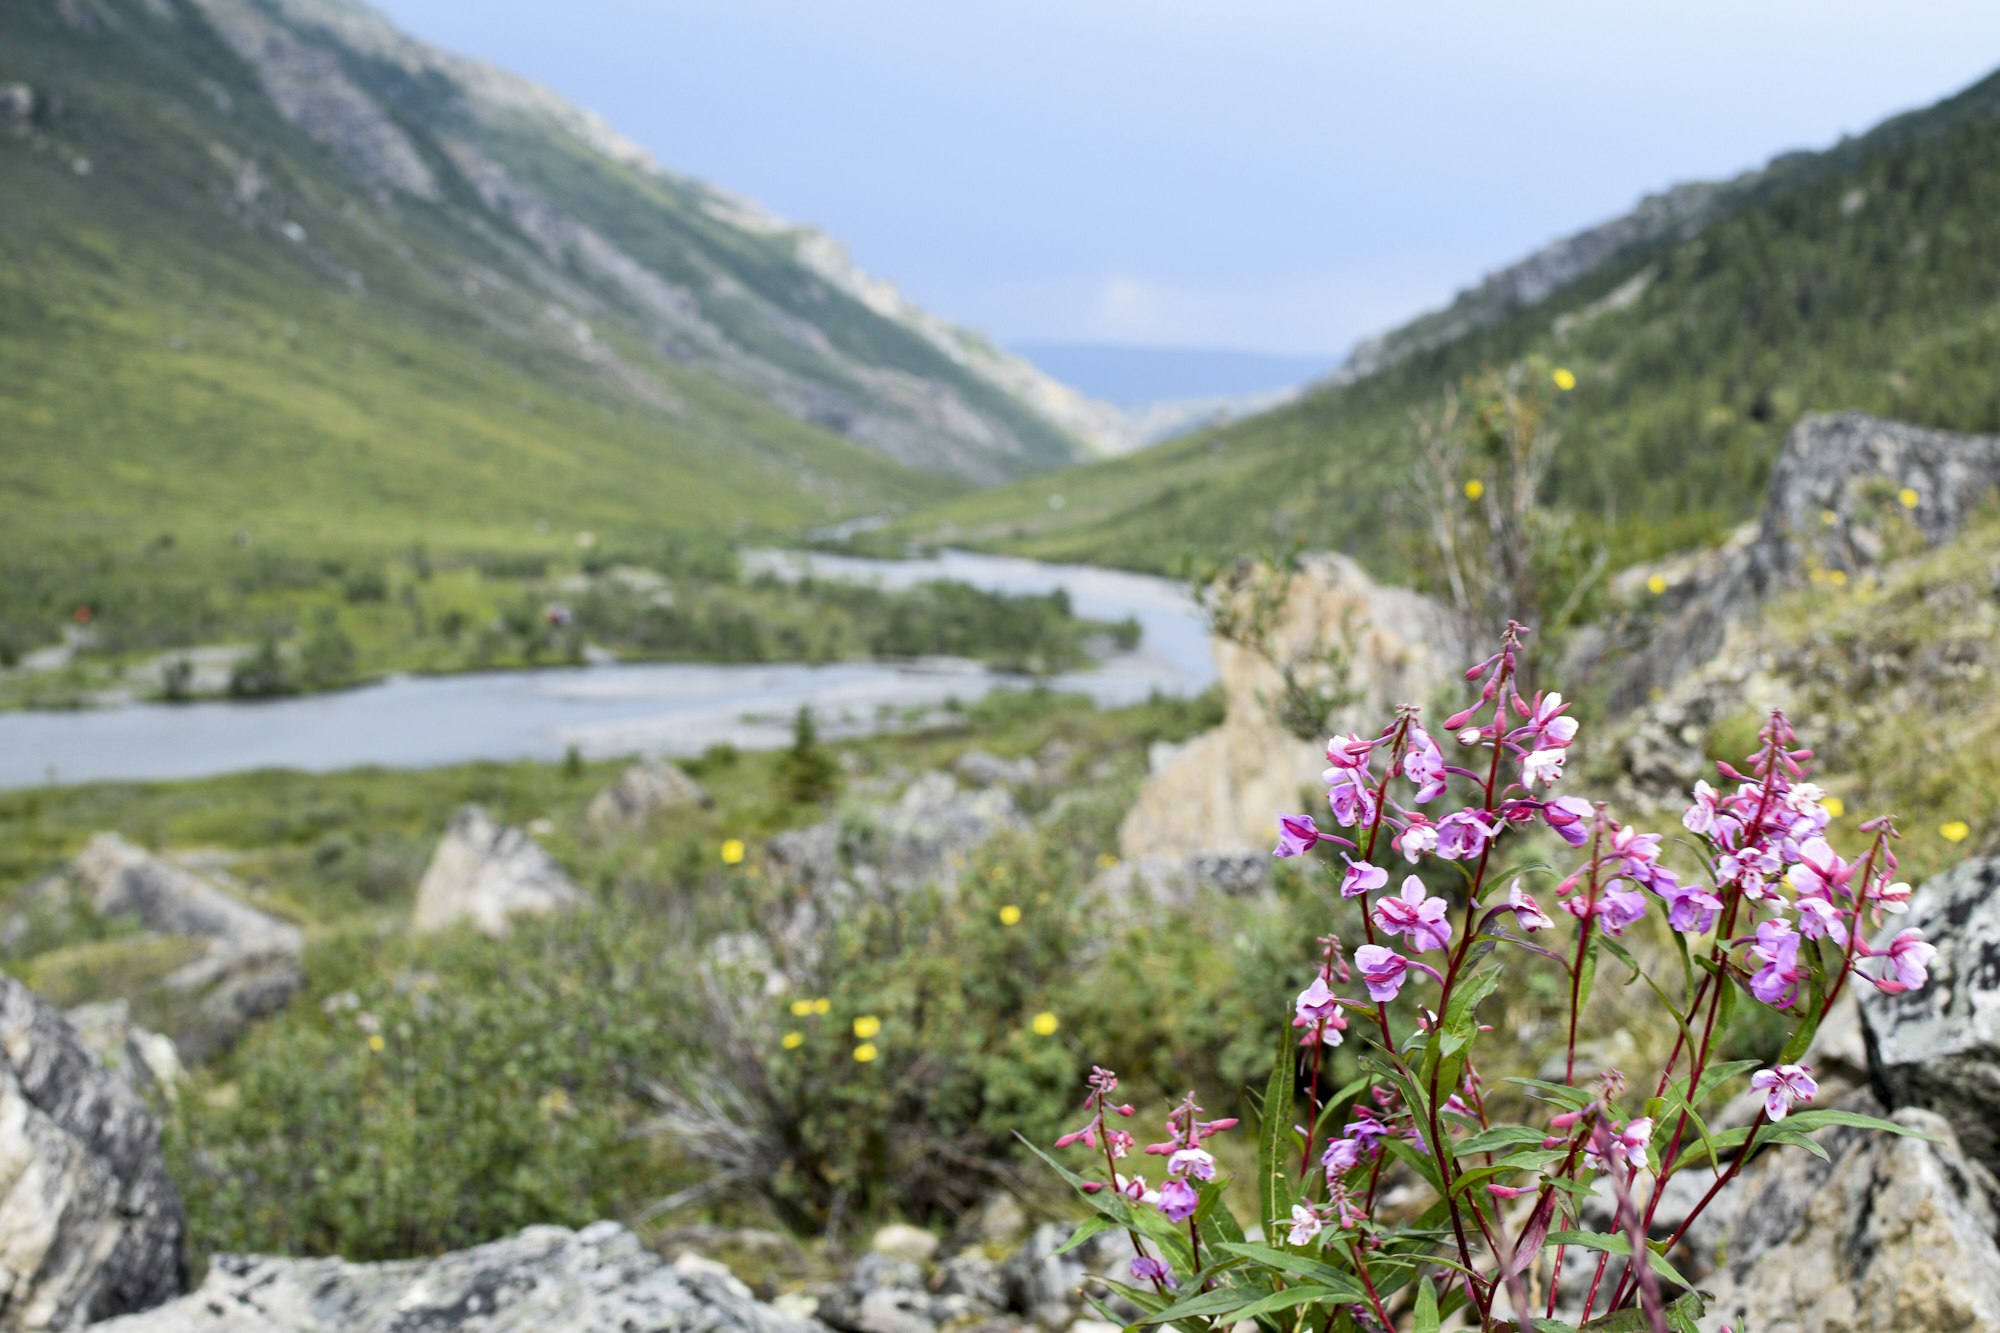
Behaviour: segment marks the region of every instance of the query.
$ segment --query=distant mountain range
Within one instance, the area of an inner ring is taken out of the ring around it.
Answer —
[[[1311,382],[1324,377],[1337,366],[1339,358],[1272,354],[1239,350],[1056,342],[1017,342],[1011,349],[1055,378],[1123,411],[1129,426],[1126,448],[1137,448],[1269,410],[1292,400]]]
[[[1391,501],[1410,476],[1409,415],[1468,374],[1538,356],[1573,372],[1578,386],[1560,400],[1551,497],[1574,515],[1576,538],[1626,561],[1716,538],[1753,512],[1784,433],[1805,410],[1853,408],[1922,424],[1983,433],[2000,427],[2000,93],[2000,75],[1820,152],[1791,152],[1728,182],[1683,184],[1643,201],[1632,213],[1567,237],[1464,290],[1450,305],[1358,346],[1340,369],[1280,409],[1184,437],[1138,455],[950,500],[899,525],[891,534],[1166,570],[1188,552],[1219,555],[1300,541],[1353,552],[1390,573],[1400,572],[1412,538]]]
[[[0,487],[15,536],[118,539],[129,526],[230,531],[278,524],[330,540],[405,532],[511,530],[528,521],[727,529],[818,521],[1076,462],[1123,439],[1123,419],[1015,356],[914,306],[820,233],[780,221],[739,196],[665,170],[597,119],[525,81],[414,41],[353,0],[8,0],[0,9]]]

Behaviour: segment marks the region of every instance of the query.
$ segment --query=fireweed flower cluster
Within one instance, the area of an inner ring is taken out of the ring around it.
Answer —
[[[1274,856],[1324,859],[1353,947],[1323,934],[1318,965],[1299,988],[1264,1103],[1254,1214],[1239,1226],[1221,1195],[1227,1183],[1202,1140],[1235,1121],[1202,1121],[1192,1093],[1168,1113],[1168,1137],[1145,1151],[1167,1159],[1158,1189],[1121,1164],[1132,1146],[1109,1072],[1092,1072],[1086,1125],[1056,1142],[1092,1150],[1092,1165],[1075,1179],[1107,1224],[1126,1227],[1140,1256],[1119,1292],[1157,1323],[1224,1325],[1282,1309],[1284,1322],[1340,1333],[1387,1333],[1413,1287],[1418,1321],[1457,1316],[1468,1326],[1573,1328],[1628,1307],[1659,1333],[1700,1313],[1702,1297],[1675,1279],[1666,1259],[1634,1263],[1673,1177],[1696,1170],[1710,1182],[1661,1253],[1665,1255],[1758,1150],[1797,1141],[1833,1114],[1811,1108],[1819,1088],[1799,1056],[1849,983],[1895,993],[1924,985],[1934,950],[1912,929],[1882,935],[1908,904],[1887,819],[1862,822],[1859,855],[1843,856],[1828,833],[1840,807],[1809,779],[1810,756],[1781,713],[1771,713],[1752,755],[1695,784],[1674,839],[1620,823],[1603,805],[1561,789],[1579,726],[1562,694],[1528,690],[1519,674],[1523,627],[1510,624],[1498,650],[1465,673],[1471,700],[1432,731],[1414,707],[1401,708],[1376,735],[1338,734],[1326,746],[1326,815],[1281,815]],[[1524,1124],[1496,1120],[1476,1058],[1480,1005],[1520,966],[1553,972],[1567,1003],[1559,1081],[1516,1078],[1510,1104],[1532,1107]],[[1625,942],[1643,929],[1651,948],[1675,937],[1668,977],[1649,979],[1672,1049],[1654,1078],[1578,1069],[1578,1034],[1601,956],[1644,970]],[[1791,1034],[1770,1062],[1717,1060],[1716,1047],[1739,1000],[1782,1012]],[[1733,1094],[1745,1076],[1763,1105],[1753,1125],[1717,1135],[1705,1126],[1700,1106]],[[1498,868],[1514,838],[1539,829],[1575,859],[1554,869]],[[1601,1182],[1616,1207],[1612,1233],[1587,1231],[1578,1208]],[[1563,1290],[1563,1250],[1578,1246],[1597,1252],[1587,1287]],[[1361,1076],[1330,1090],[1334,1048]]]

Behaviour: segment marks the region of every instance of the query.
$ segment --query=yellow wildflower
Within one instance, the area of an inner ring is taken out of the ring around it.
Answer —
[[[781,1047],[786,1050],[793,1050],[798,1048],[803,1044],[805,1039],[802,1033],[795,1030],[785,1032],[781,1038]]]
[[[811,1003],[811,1012],[815,1015],[822,1016],[830,1012],[831,1005],[829,998],[822,997],[814,999]]]
[[[1115,868],[1120,864],[1119,858],[1114,854],[1107,852],[1098,854],[1097,863],[1100,870],[1107,870]]]
[[[1031,1022],[1031,1028],[1036,1035],[1047,1037],[1052,1035],[1059,1029],[1059,1019],[1051,1012],[1045,1011],[1034,1016]]]
[[[1022,912],[1019,906],[1012,904],[1001,906],[998,912],[998,920],[1005,926],[1012,926],[1018,924],[1022,918]]]
[[[1464,494],[1468,500],[1477,501],[1483,496],[1485,489],[1484,482],[1476,477],[1465,482],[1464,487]]]
[[[370,1034],[367,1040],[368,1049],[376,1054],[385,1051],[386,1042],[380,1033]]]
[[[1552,375],[1552,381],[1558,390],[1566,392],[1575,389],[1577,382],[1577,378],[1573,372],[1566,368],[1556,368]]]
[[[852,1026],[855,1037],[865,1040],[875,1037],[881,1030],[882,1025],[880,1018],[872,1015],[863,1015],[855,1019]]]
[[[803,1017],[811,1015],[815,1009],[815,1003],[812,999],[801,998],[791,1002],[789,1009],[793,1016]]]
[[[741,839],[729,838],[722,843],[720,853],[722,861],[727,865],[734,866],[741,864],[746,856],[746,845]]]
[[[855,1047],[852,1053],[854,1060],[865,1064],[873,1061],[878,1057],[879,1051],[873,1043],[863,1042]]]
[[[1946,823],[1939,828],[1940,835],[1950,842],[1955,844],[1964,841],[1971,833],[1971,828],[1965,821],[1955,820]]]
[[[1658,573],[1649,576],[1646,584],[1648,591],[1655,595],[1661,595],[1667,590],[1668,584],[1664,576]]]
[[[1839,587],[1845,586],[1847,579],[1847,572],[1838,568],[1828,571],[1827,577],[1828,581],[1832,586]]]
[[[1826,796],[1821,803],[1830,818],[1837,819],[1844,817],[1844,802],[1838,796]]]
[[[1833,509],[1823,509],[1821,512],[1821,520],[1824,526],[1831,527],[1835,526],[1838,521],[1838,515]]]
[[[1899,502],[1904,509],[1914,510],[1918,505],[1920,496],[1914,488],[1905,487],[1901,489],[1898,496]]]

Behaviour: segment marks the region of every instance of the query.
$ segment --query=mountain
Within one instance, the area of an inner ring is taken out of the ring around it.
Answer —
[[[1400,573],[1410,526],[1391,521],[1384,497],[1410,475],[1409,414],[1470,373],[1539,356],[1574,373],[1578,386],[1559,401],[1551,497],[1574,512],[1579,530],[1623,562],[1713,539],[1753,513],[1785,430],[1807,410],[1856,409],[1925,425],[1983,433],[2000,423],[2000,117],[2000,75],[1821,152],[1792,152],[1729,182],[1683,185],[1644,202],[1631,214],[1572,236],[1466,290],[1449,306],[1358,347],[1344,369],[1289,406],[1131,456],[948,501],[902,522],[890,534],[1166,570],[1187,553],[1221,555],[1299,540],[1360,555],[1380,572]]]
[[[832,238],[776,220],[746,200],[665,170],[590,115],[523,80],[412,41],[352,0],[10,0],[0,7],[0,492],[16,542],[122,541],[129,534],[284,532],[291,541],[490,540],[541,528],[772,530],[910,503],[1084,458],[1101,408],[977,335],[947,325],[859,269]]]
[[[1055,342],[1014,343],[1013,350],[1059,380],[1123,412],[1122,434],[1104,451],[1117,454],[1279,407],[1295,398],[1305,385],[1328,375],[1336,358],[1273,354],[1226,349]]]

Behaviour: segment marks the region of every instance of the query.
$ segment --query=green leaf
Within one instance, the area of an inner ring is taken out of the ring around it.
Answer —
[[[1293,1199],[1294,1178],[1288,1149],[1292,1138],[1296,1050],[1290,1026],[1282,1026],[1280,1040],[1280,1050],[1267,1083],[1261,1115],[1258,1144],[1258,1201],[1261,1212],[1260,1224],[1266,1227],[1289,1214]]]
[[[1508,1077],[1506,1081],[1542,1094],[1545,1100],[1551,1101],[1567,1110],[1579,1110],[1589,1105],[1594,1098],[1594,1094],[1590,1089],[1574,1087],[1542,1080],[1522,1077]]]
[[[1229,1317],[1238,1321],[1250,1319],[1269,1312],[1322,1302],[1334,1304],[1345,1303],[1353,1298],[1342,1296],[1328,1288],[1307,1285],[1278,1291],[1254,1300],[1238,1309]]]
[[[1459,981],[1455,986],[1446,1007],[1442,1025],[1446,1032],[1457,1033],[1469,1040],[1475,1024],[1475,1011],[1478,1004],[1493,993],[1501,978],[1502,970],[1497,964],[1482,968]]]
[[[1500,1125],[1481,1131],[1458,1143],[1454,1150],[1454,1157],[1461,1159],[1474,1154],[1498,1150],[1502,1148],[1532,1144],[1539,1146],[1548,1133],[1528,1126]]]
[[[1233,1315],[1238,1309],[1264,1295],[1261,1291],[1239,1287],[1229,1286],[1205,1291],[1198,1289],[1188,1293],[1167,1307],[1153,1312],[1135,1322],[1138,1326],[1169,1323],[1190,1319],[1212,1319]]]
[[[1315,1284],[1335,1293],[1336,1298],[1345,1301],[1365,1300],[1365,1291],[1351,1275],[1319,1260],[1273,1247],[1245,1242],[1230,1242],[1216,1247],[1223,1252]]]
[[[1413,1333],[1439,1333],[1440,1323],[1437,1294],[1433,1281],[1426,1276],[1420,1283],[1413,1313]]]
[[[1930,1141],[1930,1136],[1891,1120],[1833,1108],[1795,1111],[1781,1123],[1784,1127],[1805,1130],[1813,1130],[1829,1126],[1839,1126],[1875,1130]]]
[[[1695,1105],[1703,1104],[1721,1084],[1742,1074],[1760,1067],[1762,1062],[1755,1060],[1740,1060],[1714,1064],[1704,1071],[1692,1100]]]
[[[1543,1245],[1572,1245],[1629,1258],[1632,1253],[1629,1240],[1625,1235],[1578,1231],[1551,1232]],[[1657,1274],[1683,1288],[1691,1288],[1692,1284],[1648,1245],[1646,1252],[1650,1265]]]
[[[1813,965],[1807,970],[1808,996],[1799,1024],[1785,1044],[1776,1062],[1780,1064],[1796,1063],[1805,1054],[1816,1034],[1824,1007],[1824,979],[1817,952],[1815,948]]]
[[[1052,1252],[1052,1256],[1070,1252],[1094,1237],[1106,1231],[1117,1229],[1117,1224],[1102,1214],[1087,1218],[1075,1228],[1069,1239]]]
[[[1644,970],[1629,951],[1616,939],[1607,935],[1600,937],[1602,946],[1630,968],[1631,974],[1623,984],[1628,985],[1644,976]]]

